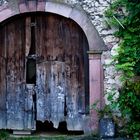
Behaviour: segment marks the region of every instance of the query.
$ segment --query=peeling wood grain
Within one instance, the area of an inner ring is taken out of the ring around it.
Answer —
[[[54,127],[57,128],[58,128],[59,122],[63,122],[65,120],[64,117],[64,110],[65,94],[65,85],[64,68],[64,63],[62,62],[54,62],[56,61],[52,62],[51,69],[51,75],[52,73],[51,82],[51,120],[54,124]]]
[[[79,33],[80,32],[82,36],[82,33],[77,29],[79,29],[75,24],[71,23],[67,23],[67,28],[65,28],[65,29],[67,33],[67,40],[66,44],[67,48],[65,54],[66,76],[66,89],[67,97],[66,95],[67,114],[68,114],[66,118],[67,124],[69,130],[82,130],[82,115],[81,113],[85,114],[85,101],[84,76],[84,72],[83,67],[84,69],[83,58],[83,54],[81,40]]]
[[[7,35],[7,46],[8,44],[7,53],[7,70],[6,68],[7,76],[7,103],[6,101],[7,107],[7,128],[10,129],[19,129],[19,130],[24,128],[24,108],[25,104],[24,100],[25,96],[25,87],[23,82],[24,78],[25,56],[25,48],[24,50],[25,43],[24,45],[25,39],[25,21],[24,19],[20,19],[13,22],[11,23],[6,26],[8,34]]]
[[[30,130],[35,130],[36,128],[35,114],[36,110],[35,112],[36,107],[35,106],[36,102],[34,101],[34,97],[36,93],[35,92],[35,85],[33,84],[26,84],[25,95],[25,109],[24,120],[25,120],[24,124],[24,128]]]
[[[36,85],[37,107],[37,120],[39,120],[43,122],[45,122],[45,120],[46,120],[50,121],[51,109],[51,99],[50,95],[51,91],[50,92],[51,88],[51,82],[50,84],[51,78],[51,68],[50,70],[51,66],[50,63],[39,63],[41,64],[37,65],[37,80]]]

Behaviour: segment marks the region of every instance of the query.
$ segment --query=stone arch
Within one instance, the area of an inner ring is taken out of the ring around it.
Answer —
[[[16,15],[24,13],[35,12],[48,12],[57,14],[73,20],[82,28],[87,38],[89,45],[89,51],[93,51],[97,53],[106,50],[106,47],[103,41],[100,37],[97,31],[93,25],[84,11],[85,10],[83,10],[79,8],[73,7],[67,4],[55,2],[51,2],[37,1],[39,2],[34,1],[22,2],[22,0],[20,0],[20,2],[13,0],[14,1],[10,1],[8,5],[4,5],[0,7],[0,23],[9,18]]]
[[[81,28],[84,32],[87,38],[89,46],[89,53],[88,51],[89,57],[89,82],[90,90],[89,88],[90,100],[90,105],[92,105],[95,101],[100,100],[99,109],[102,105],[103,95],[102,96],[103,90],[103,71],[101,63],[101,54],[102,52],[107,50],[107,48],[104,43],[102,39],[100,37],[97,31],[93,25],[84,11],[84,10],[71,6],[67,4],[55,2],[45,2],[45,0],[38,0],[38,2],[34,1],[34,0],[26,2],[24,1],[26,0],[11,0],[13,1],[9,1],[9,4],[1,6],[0,7],[0,24],[4,21],[11,17],[25,13],[38,12],[47,12],[52,13],[63,16],[66,18],[69,18],[75,21]],[[85,130],[83,131],[90,131],[92,132],[98,128],[98,117],[96,112],[95,111],[91,111],[90,115],[87,119],[85,123]]]

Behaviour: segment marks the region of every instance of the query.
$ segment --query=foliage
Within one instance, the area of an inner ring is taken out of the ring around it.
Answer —
[[[0,140],[7,140],[8,136],[9,138],[9,133],[8,132],[4,130],[0,130]]]
[[[91,107],[91,111],[92,110],[94,109],[98,114],[99,118],[110,117],[112,117],[112,113],[111,110],[110,105],[105,105],[102,109],[98,108],[99,103],[98,99]]]
[[[108,18],[108,22],[113,29],[114,27],[118,29],[114,36],[116,36],[122,39],[119,45],[119,49],[117,50],[118,54],[114,57],[114,61],[116,64],[116,68],[117,70],[122,72],[121,80],[123,84],[121,89],[120,90],[120,95],[117,101],[113,101],[112,103],[117,107],[118,107],[121,112],[122,118],[125,118],[125,123],[123,127],[127,135],[132,136],[133,136],[133,138],[137,140],[140,136],[139,131],[140,133],[140,84],[140,80],[135,80],[135,77],[140,76],[140,1],[138,0],[116,0],[109,8],[105,13],[106,17]]]

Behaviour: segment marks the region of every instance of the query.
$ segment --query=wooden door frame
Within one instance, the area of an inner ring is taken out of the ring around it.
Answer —
[[[20,15],[24,13],[39,12],[47,12],[52,13],[63,16],[72,20],[76,22],[81,28],[84,32],[87,38],[89,46],[89,51],[87,52],[89,55],[89,86],[90,105],[91,105],[98,100],[100,101],[99,104],[99,108],[101,108],[103,103],[103,71],[101,61],[101,56],[102,52],[107,50],[107,48],[99,35],[97,31],[89,19],[87,15],[84,10],[79,9],[76,7],[71,6],[67,4],[55,2],[46,2],[43,0],[37,1],[39,2],[33,1],[23,2],[23,0],[19,0],[19,2],[15,1],[11,2],[9,2],[9,5],[6,5],[0,6],[0,24],[4,21],[16,15]],[[85,131],[96,131],[98,127],[98,117],[96,111],[92,110],[89,117],[86,122]]]

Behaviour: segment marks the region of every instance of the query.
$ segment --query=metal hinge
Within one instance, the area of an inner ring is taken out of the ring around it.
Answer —
[[[35,27],[36,26],[36,22],[32,22],[31,25],[31,27]]]

